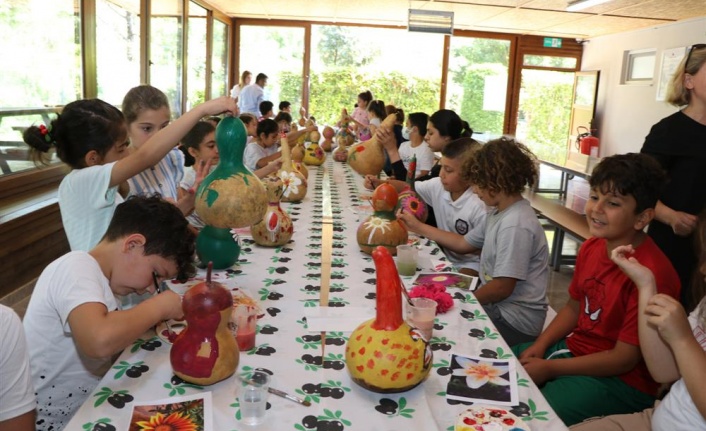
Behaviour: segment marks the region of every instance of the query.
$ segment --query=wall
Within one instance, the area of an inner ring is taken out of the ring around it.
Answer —
[[[599,91],[596,110],[596,123],[601,143],[600,156],[639,151],[652,125],[664,117],[676,112],[677,108],[655,100],[663,50],[706,42],[706,17],[687,21],[646,29],[595,38],[586,42],[582,59],[582,71],[600,70]],[[655,77],[652,85],[620,85],[624,50],[656,49]]]

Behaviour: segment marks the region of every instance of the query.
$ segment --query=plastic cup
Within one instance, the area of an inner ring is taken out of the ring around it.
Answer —
[[[270,379],[270,375],[264,372],[254,371],[249,378],[242,379],[242,385],[239,396],[240,405],[241,421],[247,425],[258,425],[265,421],[266,406]]]
[[[412,304],[407,304],[407,322],[421,331],[423,337],[428,341],[431,340],[436,312],[437,302],[431,299],[418,297],[419,298],[411,298]]]
[[[240,351],[246,351],[252,349],[255,345],[258,314],[258,310],[255,306],[241,304],[234,306],[231,322],[235,327],[235,333],[234,335]]]
[[[416,272],[418,252],[416,247],[409,245],[397,245],[397,267],[399,275],[404,276],[413,276]]]

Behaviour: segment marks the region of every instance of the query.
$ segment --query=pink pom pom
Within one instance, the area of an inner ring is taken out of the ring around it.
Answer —
[[[422,297],[434,300],[437,302],[437,308],[436,313],[441,314],[445,313],[453,307],[453,297],[446,291],[446,287],[437,283],[431,283],[429,284],[424,284],[418,285],[412,288],[409,293],[409,296],[413,298]]]

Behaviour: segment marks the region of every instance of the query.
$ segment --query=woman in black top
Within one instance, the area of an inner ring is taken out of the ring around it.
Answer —
[[[688,54],[673,76],[668,89],[667,101],[674,106],[685,106],[683,109],[663,119],[653,126],[645,141],[641,151],[655,157],[667,172],[669,177],[656,208],[655,220],[650,224],[648,233],[670,260],[679,274],[682,285],[681,301],[689,311],[696,305],[691,295],[691,280],[697,261],[693,240],[693,233],[697,223],[698,214],[706,207],[706,65],[706,44],[692,46]]]

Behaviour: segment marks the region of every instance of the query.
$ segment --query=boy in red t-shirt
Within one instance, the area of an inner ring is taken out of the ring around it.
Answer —
[[[535,342],[517,345],[512,349],[554,410],[568,426],[589,417],[640,411],[653,405],[658,386],[649,374],[641,355],[638,336],[638,296],[636,286],[610,258],[611,251],[618,246],[631,244],[635,250],[634,257],[654,273],[658,291],[679,298],[680,281],[670,262],[644,230],[654,216],[655,208],[665,177],[659,165],[648,156],[633,153],[607,157],[594,169],[590,179],[590,194],[585,210],[592,238],[583,243],[577,257],[574,275],[569,289],[570,299]]]

